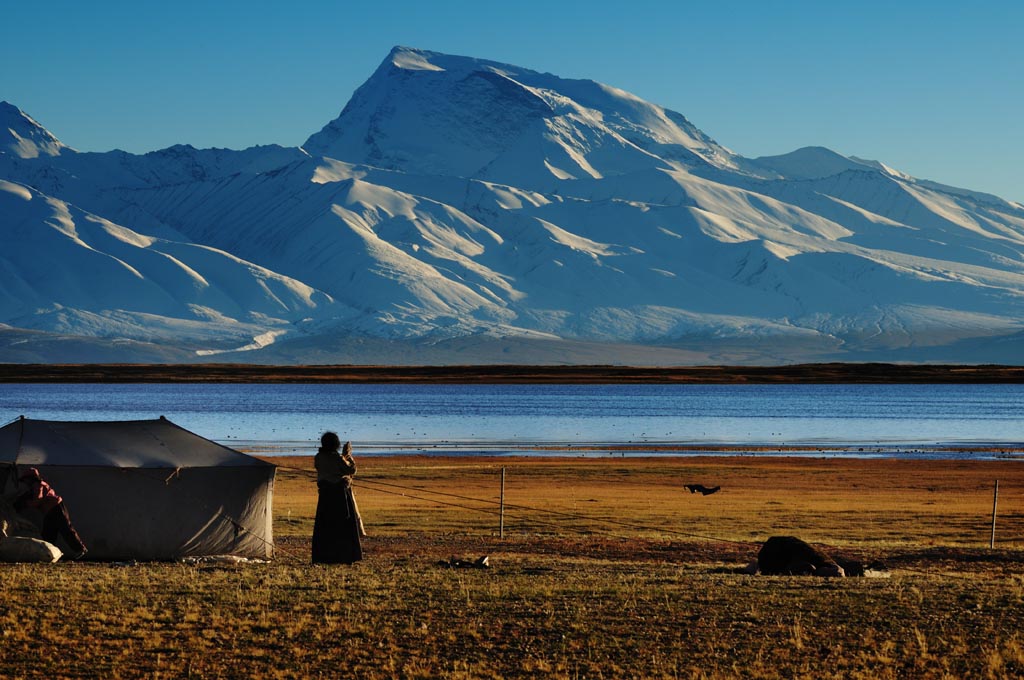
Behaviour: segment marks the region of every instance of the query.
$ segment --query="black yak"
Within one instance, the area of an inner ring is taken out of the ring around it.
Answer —
[[[766,541],[758,554],[757,565],[759,573],[767,575],[805,575],[828,576],[846,576],[843,568],[827,555],[798,538],[791,536],[773,536]]]

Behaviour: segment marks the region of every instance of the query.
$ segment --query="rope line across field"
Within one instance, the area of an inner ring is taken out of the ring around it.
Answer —
[[[413,487],[373,479],[361,478],[352,482],[354,486],[384,494],[395,495],[422,501],[497,516],[501,515],[498,509],[484,508],[443,501],[436,498],[427,498],[409,493],[413,492],[495,506],[499,506],[501,501]],[[541,513],[569,520],[609,525],[641,531],[648,531],[707,541],[746,546],[757,545],[756,541],[739,541],[661,527],[652,526],[577,513],[553,510],[520,504],[512,504],[505,502],[503,508],[527,512]],[[530,517],[519,517],[533,523],[586,535],[600,532],[569,525]],[[307,469],[285,466],[278,466],[283,468],[314,477],[316,472]],[[614,536],[611,532],[605,531],[605,535]]]

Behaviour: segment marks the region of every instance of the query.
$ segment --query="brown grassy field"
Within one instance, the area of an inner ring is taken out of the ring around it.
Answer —
[[[980,462],[737,457],[706,458],[436,458],[404,457],[359,458],[358,497],[368,528],[364,561],[351,567],[309,565],[309,538],[316,499],[309,458],[282,458],[274,497],[279,557],[269,564],[235,566],[166,564],[119,566],[106,564],[2,565],[4,595],[0,603],[0,675],[7,677],[257,677],[476,678],[480,677],[651,678],[999,678],[1024,676],[1024,467],[1013,461]],[[795,534],[837,555],[886,562],[890,578],[749,577],[736,571],[756,556],[760,541],[777,534]],[[442,569],[439,559],[490,554],[490,570]],[[995,549],[988,549],[994,480],[1001,480]],[[505,538],[499,538],[498,500],[501,468],[505,467]],[[693,482],[723,487],[712,496],[689,495],[681,485]]]

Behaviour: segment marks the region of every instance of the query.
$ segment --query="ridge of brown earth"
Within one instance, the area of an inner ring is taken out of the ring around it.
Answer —
[[[282,366],[226,364],[0,364],[0,382],[13,383],[148,383],[449,383],[620,384],[745,384],[854,383],[871,384],[928,383],[1024,383],[1024,366],[988,365],[939,365],[864,363],[832,363],[777,366],[695,366],[649,367],[597,365],[586,366],[482,365],[432,366],[312,365]]]

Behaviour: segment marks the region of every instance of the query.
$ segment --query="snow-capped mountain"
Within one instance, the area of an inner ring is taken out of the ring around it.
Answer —
[[[0,262],[4,276],[0,283],[0,318],[19,328],[101,337],[116,337],[169,343],[196,342],[228,349],[265,342],[306,319],[338,311],[333,300],[325,293],[219,250],[185,241],[144,235],[42,194],[27,186],[0,180],[0,212],[3,216],[5,243]]]
[[[298,149],[266,146],[237,151],[178,146],[146,154],[75,152],[9,103],[0,105],[0,360],[113,360],[102,350],[117,345],[128,359],[186,361],[209,356],[237,361],[442,363],[499,362],[657,363],[771,363],[820,360],[989,361],[1019,363],[1024,335],[1024,207],[995,196],[916,179],[882,164],[811,146],[782,156],[748,159],[724,148],[676,113],[609,86],[543,74],[510,65],[397,47],[336,117]]]
[[[63,152],[73,152],[33,119],[16,107],[5,101],[0,101],[0,152],[22,159],[33,159],[42,156],[59,156]]]
[[[680,115],[648,103],[628,93],[591,81],[568,80],[508,65],[397,47],[366,83],[357,90],[339,117],[309,138],[303,147],[311,154],[366,163],[381,168],[419,174],[455,176],[501,183],[524,188],[556,189],[560,181],[621,175],[653,168],[686,168],[705,165],[732,167],[733,154],[719,146]]]

